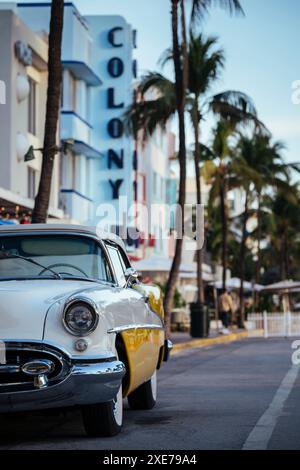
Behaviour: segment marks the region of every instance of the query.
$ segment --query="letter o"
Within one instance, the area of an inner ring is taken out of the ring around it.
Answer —
[[[124,130],[124,126],[122,121],[118,118],[113,118],[115,119],[112,119],[108,122],[107,129],[110,136],[111,137],[115,139],[122,137]]]
[[[118,78],[119,77],[123,74],[124,70],[124,65],[123,61],[119,58],[118,57],[114,57],[110,59],[107,65],[107,69],[110,76],[114,78]]]

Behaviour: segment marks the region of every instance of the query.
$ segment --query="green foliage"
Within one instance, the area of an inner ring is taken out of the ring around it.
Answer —
[[[173,307],[176,308],[182,308],[186,306],[186,303],[182,296],[177,288],[175,290],[173,301]],[[166,286],[165,284],[155,283],[159,286],[163,293],[164,296],[166,291]]]

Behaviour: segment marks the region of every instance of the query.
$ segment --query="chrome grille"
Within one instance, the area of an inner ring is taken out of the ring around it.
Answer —
[[[22,370],[22,366],[28,362],[35,360],[50,360],[54,365],[54,369],[48,376],[50,386],[55,384],[62,380],[69,372],[70,368],[70,361],[66,356],[54,347],[38,343],[23,343],[5,342],[5,363],[0,365],[0,393],[5,393],[15,391],[31,390],[34,388],[33,377],[25,374]]]

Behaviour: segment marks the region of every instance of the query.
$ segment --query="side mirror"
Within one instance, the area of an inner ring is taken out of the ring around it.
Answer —
[[[139,274],[134,268],[130,267],[125,270],[125,274],[126,284],[125,286],[126,288],[130,286],[133,282],[137,282]]]

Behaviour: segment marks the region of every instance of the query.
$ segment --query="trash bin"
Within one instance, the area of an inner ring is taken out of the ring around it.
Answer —
[[[208,337],[209,333],[209,326],[210,322],[208,305],[207,307],[205,304],[197,303],[190,303],[191,324],[191,328],[190,333],[192,338],[204,338]]]

